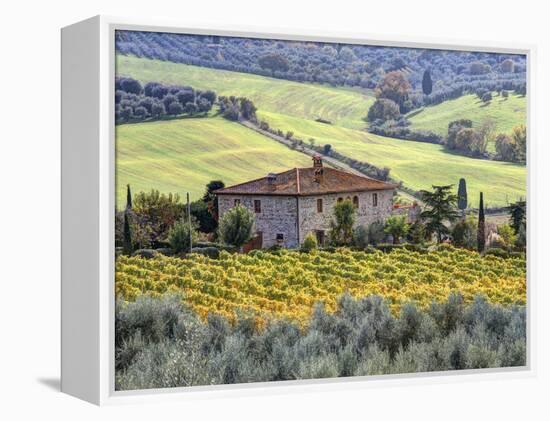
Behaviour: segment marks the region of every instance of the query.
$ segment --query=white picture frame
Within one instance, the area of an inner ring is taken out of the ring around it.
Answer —
[[[528,319],[527,324],[528,362],[526,367],[329,379],[279,382],[133,391],[114,391],[114,223],[115,197],[114,116],[114,86],[115,68],[114,35],[115,29],[268,38],[305,41],[310,40],[342,43],[512,53],[527,55],[528,200],[528,242],[533,245],[536,199],[532,194],[534,183],[532,175],[536,145],[532,138],[533,128],[531,106],[534,102],[534,73],[535,47],[531,45],[504,45],[482,42],[465,44],[450,40],[434,40],[339,33],[245,27],[188,25],[179,23],[97,16],[62,29],[62,289],[62,364],[61,391],[98,405],[161,400],[250,395],[265,393],[291,393],[377,387],[381,385],[476,381],[480,378],[508,379],[533,376],[536,372],[534,325],[536,283],[531,252],[528,257],[527,282]]]

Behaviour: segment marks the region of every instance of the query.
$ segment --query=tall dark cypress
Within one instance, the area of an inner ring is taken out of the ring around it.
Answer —
[[[484,209],[483,194],[481,191],[480,194],[479,210],[478,219],[478,223],[477,242],[479,252],[483,252],[485,248],[485,216]]]
[[[124,217],[123,240],[123,252],[128,255],[130,255],[133,251],[132,239],[131,226],[130,228],[129,213],[127,209],[124,213]]]
[[[127,188],[127,200],[126,209],[132,209],[132,198],[130,186],[128,183]]]
[[[431,75],[429,71],[430,70],[425,70],[423,75],[422,84],[423,93],[426,95],[430,95],[432,92],[432,82]]]
[[[464,217],[464,212],[467,207],[467,192],[466,181],[463,177],[459,180],[459,184],[457,196],[457,206],[462,212],[462,213]]]

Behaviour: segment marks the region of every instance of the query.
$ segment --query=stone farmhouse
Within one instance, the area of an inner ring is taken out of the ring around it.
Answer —
[[[336,203],[347,199],[351,200],[357,210],[356,225],[370,224],[376,221],[384,222],[392,213],[392,199],[397,186],[370,178],[323,166],[322,158],[316,154],[313,158],[313,166],[308,168],[296,168],[277,174],[271,173],[262,178],[217,190],[219,217],[238,204],[246,207],[255,214],[255,222],[256,236],[249,248],[266,248],[277,244],[289,248],[298,247],[309,233],[315,234],[319,244],[324,244],[330,229],[330,223],[333,217],[333,207]]]

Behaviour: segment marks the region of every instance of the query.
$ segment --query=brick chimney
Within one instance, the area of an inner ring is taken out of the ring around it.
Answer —
[[[312,158],[313,162],[314,174],[314,181],[318,183],[322,182],[323,170],[323,164],[321,155],[315,154]]]

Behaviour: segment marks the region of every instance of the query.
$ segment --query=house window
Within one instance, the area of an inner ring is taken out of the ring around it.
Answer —
[[[341,198],[340,196],[337,200],[338,203],[341,203],[343,200],[342,196]]]
[[[359,207],[359,200],[358,196],[354,196],[353,199],[353,204],[356,209]]]
[[[278,244],[279,244],[283,243],[284,239],[284,235],[282,233],[278,233],[277,235],[276,233],[276,240]]]
[[[319,198],[318,200],[317,198],[317,211],[318,213],[322,213],[323,211],[323,199]]]
[[[240,199],[235,199],[234,202],[234,206],[240,205],[241,201]]]
[[[372,200],[374,201],[372,202],[374,207],[376,207],[378,204],[378,197],[377,193],[373,193]]]
[[[255,213],[261,213],[261,201],[259,200],[254,200],[254,207]]]

